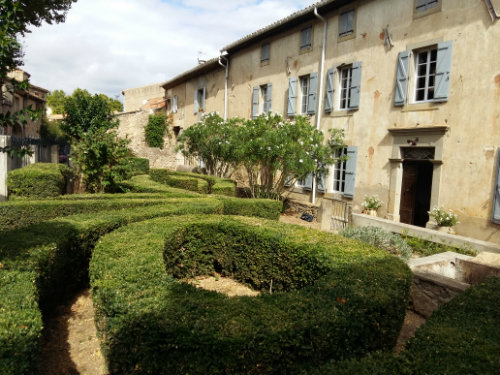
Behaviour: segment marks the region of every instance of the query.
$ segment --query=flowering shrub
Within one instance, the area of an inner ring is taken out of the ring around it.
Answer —
[[[373,196],[365,196],[364,201],[361,205],[362,206],[364,210],[376,210],[382,206],[383,202],[378,198],[379,197],[375,195]]]
[[[451,211],[452,210],[445,211],[445,210],[438,207],[434,207],[430,212],[429,210],[429,215],[434,218],[438,226],[442,226],[451,227],[457,224],[458,222],[458,216]]]

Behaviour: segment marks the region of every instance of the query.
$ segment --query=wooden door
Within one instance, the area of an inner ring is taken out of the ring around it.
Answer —
[[[418,167],[415,163],[407,162],[403,162],[403,175],[401,192],[400,211],[400,222],[409,224],[413,224],[414,212],[415,207],[416,189],[418,174]]]
[[[429,219],[428,212],[430,208],[430,204],[432,181],[433,165],[427,161],[403,161],[403,175],[400,208],[400,222],[424,227]]]

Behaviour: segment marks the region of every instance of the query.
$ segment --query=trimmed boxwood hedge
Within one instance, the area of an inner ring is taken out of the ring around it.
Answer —
[[[358,360],[349,360],[334,362],[318,368],[308,375],[319,374],[343,375],[356,374],[362,375],[391,374],[411,375],[416,374],[477,374],[487,375],[500,374],[500,279],[496,277],[489,277],[482,282],[474,286],[444,305],[434,312],[426,323],[418,329],[415,336],[410,339],[405,350],[397,356],[390,352],[379,352],[370,354]]]
[[[258,219],[209,217],[189,217],[151,220],[124,227],[102,238],[95,250],[90,266],[91,283],[97,326],[102,338],[102,345],[111,374],[285,374],[313,368],[330,359],[362,355],[373,350],[393,348],[404,318],[412,275],[405,263],[379,249],[330,234]],[[231,297],[200,289],[175,279],[216,272],[233,277],[264,292],[260,297]],[[265,293],[271,286],[271,279],[273,294]]]
[[[37,198],[54,197],[65,193],[67,180],[71,177],[71,169],[67,166],[63,164],[47,163],[35,163],[22,168],[10,171],[7,178],[8,195],[14,197],[22,197]]]
[[[169,186],[164,183],[153,181],[149,175],[137,175],[122,183],[121,184],[121,188],[125,191],[140,193],[167,193],[168,195],[177,194],[182,194],[186,197],[199,197],[200,195],[194,192],[190,192],[185,190]]]
[[[229,179],[224,179],[213,176],[188,172],[172,171],[164,169],[151,169],[150,174],[152,179],[158,182],[165,183],[171,186],[206,194],[210,194],[232,196],[236,196],[236,182]]]
[[[222,214],[224,202],[213,198],[203,199],[170,199],[158,204],[134,207],[98,213],[73,215],[49,220],[21,229],[2,232],[0,244],[0,324],[0,374],[35,374],[37,369],[42,325],[42,319],[39,308],[43,311],[49,310],[88,282],[88,263],[95,244],[102,235],[129,223],[157,217],[176,216],[197,213]],[[99,199],[99,205],[107,199]],[[44,201],[37,204],[48,203]]]

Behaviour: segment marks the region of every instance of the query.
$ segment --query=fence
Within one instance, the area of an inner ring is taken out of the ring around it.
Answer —
[[[352,212],[351,208],[348,203],[340,199],[336,199],[330,198],[332,205],[331,230],[338,231],[342,230],[352,222],[351,218],[352,216]]]

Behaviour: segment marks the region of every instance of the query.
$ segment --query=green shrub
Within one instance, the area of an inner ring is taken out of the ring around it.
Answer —
[[[197,177],[193,177],[189,176],[176,174],[172,172],[165,169],[151,169],[150,172],[151,179],[154,181],[166,184],[173,187],[205,194],[209,194],[209,185],[207,181],[203,179]]]
[[[132,157],[128,157],[125,159],[126,163],[130,165],[130,170],[131,176],[140,175],[149,173],[149,159],[145,158]]]
[[[411,256],[412,250],[405,240],[398,235],[383,230],[383,229],[373,226],[368,226],[364,227],[346,227],[340,234],[347,238],[354,238],[385,250],[392,254],[397,255],[408,261]]]
[[[282,210],[283,202],[274,200],[264,199],[249,199],[233,198],[219,197],[224,203],[224,215],[231,215],[254,216],[274,220],[278,220]]]
[[[194,197],[192,198],[203,197],[195,192],[189,192],[185,190],[168,186],[164,183],[153,181],[149,175],[137,175],[126,181],[122,183],[122,189],[126,191],[140,193],[164,193],[168,195],[174,194],[185,197]]]
[[[160,114],[149,115],[148,123],[145,127],[145,135],[146,143],[151,147],[163,148],[164,140],[165,133],[167,132],[169,122],[165,114],[158,113]]]
[[[401,234],[401,236],[408,244],[412,249],[413,253],[422,256],[428,256],[444,252],[450,251],[466,255],[472,256],[476,256],[478,252],[467,246],[456,247],[435,242],[415,237],[412,237],[405,234]]]
[[[103,340],[102,345],[111,374],[131,373],[138,374],[250,374],[295,373],[302,368],[311,369],[329,359],[362,355],[373,350],[393,348],[404,318],[411,280],[411,272],[403,262],[373,247],[329,234],[274,222],[250,218],[188,217],[145,221],[121,229],[102,238],[95,250],[90,269],[92,290],[98,329]],[[257,297],[231,297],[197,288],[176,279],[215,272],[230,276],[265,292]],[[273,294],[266,293],[271,287],[271,279]]]
[[[7,180],[8,192],[9,196],[16,196],[34,198],[39,198],[54,197],[65,193],[67,181],[71,178],[71,169],[67,166],[63,164],[47,163],[35,163],[19,169],[14,170],[9,172]]]

